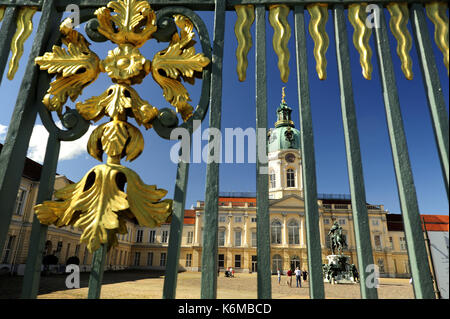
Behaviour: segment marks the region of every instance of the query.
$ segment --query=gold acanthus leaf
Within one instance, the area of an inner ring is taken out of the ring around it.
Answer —
[[[4,14],[6,7],[4,6],[0,6],[0,22],[3,20]]]
[[[99,121],[105,114],[114,119],[126,120],[127,115],[134,117],[139,125],[144,125],[145,128],[151,128],[151,123],[158,114],[158,110],[147,102],[141,99],[136,91],[128,85],[116,84],[109,87],[104,93],[99,96],[92,97],[84,102],[77,102],[76,107],[82,117],[87,120]],[[131,110],[131,112],[127,112],[127,110]]]
[[[163,90],[163,94],[166,100],[173,105],[185,122],[192,114],[193,107],[189,105],[190,98],[189,94],[181,82],[181,78],[188,82],[193,83],[188,79],[193,79],[196,72],[201,72],[211,61],[201,53],[196,54],[193,39],[194,35],[192,22],[183,16],[177,15],[174,22],[181,28],[180,36],[177,32],[174,34],[168,48],[157,53],[154,57],[152,63],[152,75],[154,79],[160,86]]]
[[[310,13],[311,17],[309,24],[309,31],[312,38],[314,42],[314,55],[316,62],[316,69],[318,76],[320,80],[326,80],[326,69],[327,65],[326,54],[329,44],[329,38],[326,31],[326,25],[328,18],[328,4],[324,3],[315,3],[307,6],[308,12]]]
[[[246,73],[248,65],[248,60],[247,56],[252,46],[252,36],[250,30],[255,18],[254,5],[236,5],[235,9],[237,16],[235,27],[234,29],[238,44],[236,51],[237,65],[237,72],[239,81],[243,82],[246,78]]]
[[[98,31],[113,42],[117,44],[131,44],[137,47],[141,47],[151,36],[156,30],[156,15],[147,1],[133,0],[120,0],[108,2],[107,8],[103,7],[96,10],[95,13],[98,19],[99,23]],[[116,14],[111,16],[111,8]]]
[[[160,200],[167,194],[167,190],[157,189],[155,185],[145,185],[137,174],[133,171],[120,165],[107,164],[94,167],[78,183],[69,185],[58,191],[54,194],[60,201],[47,201],[35,206],[35,213],[42,224],[48,225],[53,224],[59,227],[72,225],[81,228],[83,232],[80,241],[86,243],[89,251],[93,252],[99,248],[101,244],[117,245],[116,233],[126,233],[125,221],[130,218],[135,217],[141,226],[150,227],[155,227],[168,220],[172,212],[172,200]],[[124,191],[125,182],[127,184],[126,193]]]
[[[56,111],[61,115],[62,107],[69,97],[74,101],[81,93],[84,87],[93,82],[98,76],[100,72],[99,65],[99,58],[95,53],[89,50],[89,44],[82,35],[68,27],[67,23],[71,19],[67,19],[61,26],[60,30],[63,35],[63,43],[67,44],[68,50],[58,46],[53,46],[52,52],[47,52],[42,56],[35,58],[35,63],[39,65],[41,70],[46,70],[51,74],[57,74],[56,78],[51,84],[43,100],[43,102],[50,111]]]
[[[24,50],[24,43],[32,33],[33,27],[32,19],[37,10],[37,7],[29,7],[25,6],[20,8],[17,19],[17,26],[16,31],[12,39],[11,44],[11,52],[12,54],[7,75],[8,80],[12,80],[19,67],[19,62]],[[0,12],[1,17],[4,14]]]
[[[131,161],[138,157],[142,152],[144,148],[144,141],[141,132],[135,127],[127,122],[119,121],[110,121],[112,122],[104,123],[95,129],[90,136],[87,147],[89,154],[98,160],[102,162],[102,156],[104,151],[109,157],[117,157],[121,158],[127,156],[126,160]]]
[[[291,34],[291,30],[287,18],[290,10],[288,6],[283,4],[277,4],[269,6],[269,21],[274,30],[273,41],[272,41],[274,50],[278,57],[278,66],[280,73],[281,80],[285,83],[288,81],[290,71],[289,66],[290,53],[288,48],[288,44]]]

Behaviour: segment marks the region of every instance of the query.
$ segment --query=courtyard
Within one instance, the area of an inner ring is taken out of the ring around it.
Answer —
[[[164,273],[145,270],[127,270],[125,271],[105,271],[103,279],[101,298],[110,299],[161,299],[164,281]],[[80,278],[80,289],[67,289],[65,285],[66,275],[60,275],[42,276],[39,290],[38,299],[87,299],[88,289],[89,273],[81,273]],[[218,278],[217,287],[217,299],[252,299],[257,298],[257,274],[236,273],[234,278],[226,278],[222,272]],[[378,293],[379,299],[413,299],[414,295],[409,279],[387,278],[381,278]],[[302,288],[296,288],[294,277],[292,288],[287,285],[287,276],[282,276],[281,286],[279,285],[276,276],[272,276],[272,299],[309,299],[309,287],[308,282],[302,282]],[[200,299],[201,272],[183,272],[178,274],[177,299]],[[325,283],[325,294],[328,299],[360,299],[360,289],[359,284],[347,284],[333,285]],[[19,298],[22,285],[23,277],[3,275],[0,279],[0,298],[4,299]]]

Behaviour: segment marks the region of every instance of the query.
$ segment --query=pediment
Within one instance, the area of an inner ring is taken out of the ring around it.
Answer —
[[[269,200],[269,205],[271,209],[276,208],[281,208],[285,209],[288,208],[293,208],[297,209],[300,208],[304,208],[304,200],[300,196],[292,194],[280,199],[277,199]]]

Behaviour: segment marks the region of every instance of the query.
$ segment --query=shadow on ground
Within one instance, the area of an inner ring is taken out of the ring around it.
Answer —
[[[150,270],[120,270],[116,271],[104,271],[102,284],[110,284],[133,281],[152,278],[160,278],[164,276],[164,271]],[[24,276],[18,276],[2,275],[0,278],[0,299],[16,299],[20,298],[23,281]],[[53,275],[41,276],[38,295],[64,290],[68,290],[65,283],[66,279],[69,274],[62,274],[60,275]],[[84,272],[80,274],[80,288],[88,288],[90,272]]]

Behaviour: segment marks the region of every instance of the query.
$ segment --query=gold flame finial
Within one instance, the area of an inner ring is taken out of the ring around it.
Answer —
[[[285,87],[282,87],[282,101],[280,101],[284,104],[286,104],[285,97],[286,96],[285,93]]]

